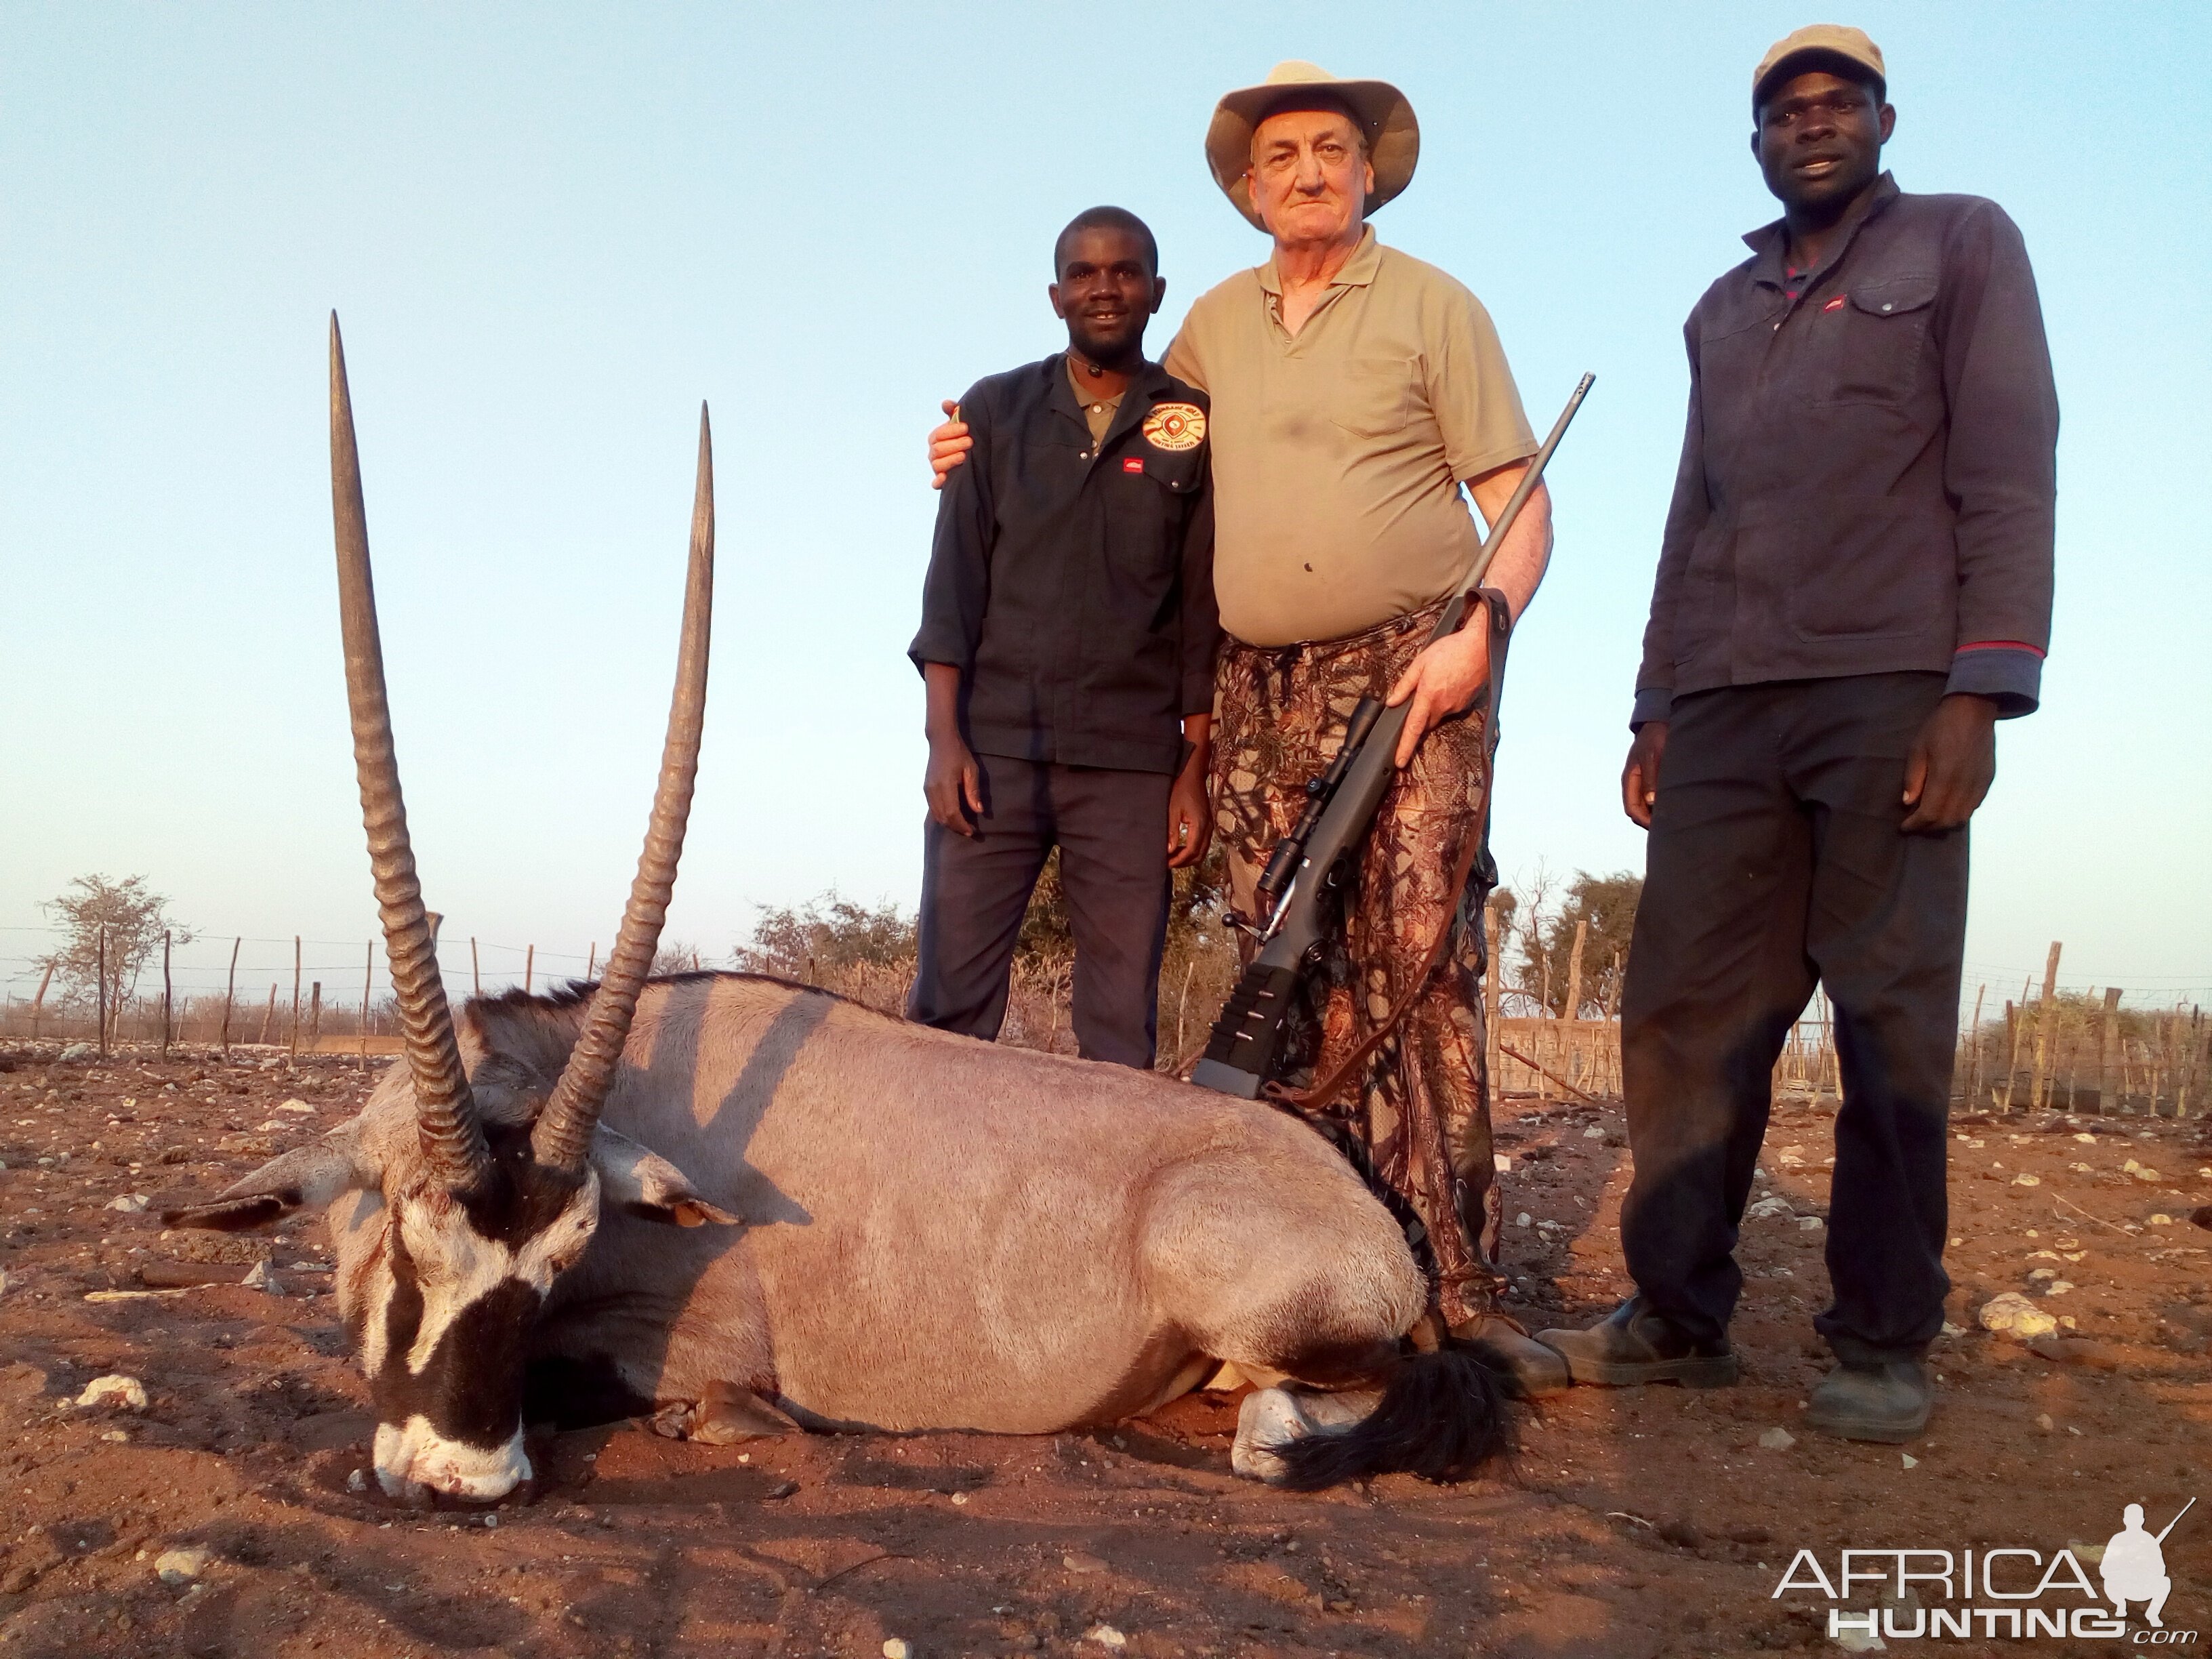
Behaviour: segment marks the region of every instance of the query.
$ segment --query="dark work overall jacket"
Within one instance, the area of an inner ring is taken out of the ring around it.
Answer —
[[[1825,263],[1806,272],[1785,269],[1786,231],[1779,221],[1747,236],[1754,255],[1711,286],[1685,325],[1692,381],[1686,430],[1644,641],[1633,720],[1666,720],[1673,698],[1728,685],[1907,671],[1942,672],[1951,691],[1990,696],[2008,716],[2035,708],[2051,614],[2057,401],[2033,273],[2017,228],[1995,203],[1966,195],[1905,195],[1887,173]]]
[[[1064,355],[978,381],[961,404],[975,447],[943,488],[912,660],[960,669],[962,732],[975,752],[1064,765],[1176,773],[1182,760],[1182,716],[1210,711],[1219,631],[1212,583],[1213,536],[1204,395],[1150,363],[1131,381],[1103,441],[1095,444],[1068,380]]]

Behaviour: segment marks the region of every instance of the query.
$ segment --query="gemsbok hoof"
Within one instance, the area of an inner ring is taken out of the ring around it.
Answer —
[[[1242,1402],[1231,1455],[1231,1468],[1239,1475],[1272,1484],[1283,1484],[1291,1470],[1279,1453],[1282,1448],[1314,1435],[1341,1434],[1372,1413],[1382,1400],[1381,1389],[1334,1393],[1278,1388],[1254,1391]]]

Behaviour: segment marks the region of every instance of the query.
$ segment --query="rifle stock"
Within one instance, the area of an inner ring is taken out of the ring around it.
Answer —
[[[1328,769],[1307,786],[1310,799],[1295,828],[1279,842],[1255,890],[1265,932],[1260,950],[1244,970],[1217,1021],[1191,1080],[1201,1087],[1247,1098],[1257,1098],[1277,1069],[1288,1017],[1304,976],[1317,964],[1341,889],[1395,770],[1395,754],[1410,704],[1389,707],[1364,698],[1348,719],[1345,742]],[[1491,563],[1595,380],[1586,373],[1485,539],[1463,586],[1449,600],[1430,637],[1431,643],[1458,630]]]

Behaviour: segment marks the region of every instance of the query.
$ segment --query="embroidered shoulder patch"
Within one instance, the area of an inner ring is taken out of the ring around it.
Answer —
[[[1196,447],[1205,438],[1206,425],[1205,413],[1194,405],[1180,402],[1157,404],[1145,420],[1142,428],[1143,435],[1154,447],[1169,452],[1184,452]]]

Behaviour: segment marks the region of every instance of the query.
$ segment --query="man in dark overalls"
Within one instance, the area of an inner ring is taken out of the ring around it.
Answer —
[[[1054,848],[1075,946],[1072,1024],[1083,1056],[1145,1068],[1155,1059],[1157,991],[1174,869],[1199,860],[1212,832],[1206,787],[1218,627],[1212,581],[1212,537],[1205,397],[1143,357],[1145,328],[1165,292],[1152,234],[1125,210],[1100,207],[1078,216],[1057,240],[1050,300],[1067,327],[1067,349],[976,384],[962,402],[975,453],[944,488],[924,592],[922,625],[908,653],[927,682],[927,807],[917,971],[908,1012],[916,1021],[986,1038],[996,1037],[1006,1013],[1012,962],[1031,890]]]
[[[2051,605],[2057,400],[2033,279],[2019,231],[1996,204],[1972,196],[1902,194],[1879,160],[1894,123],[1881,52],[1857,30],[1818,25],[1778,42],[1754,73],[1753,149],[1784,216],[1747,238],[1753,256],[1711,287],[1689,316],[1690,412],[1639,672],[1623,801],[1650,840],[1624,994],[1624,1066],[1635,1176],[1622,1216],[1623,1249],[1638,1294],[1590,1330],[1543,1332],[1580,1382],[1729,1382],[1737,1372],[1726,1334],[1742,1279],[1732,1254],[1769,1110],[1771,1067],[1818,982],[1835,1004],[1842,1080],[1826,1253],[1834,1299],[1814,1322],[1839,1363],[1812,1394],[1805,1421],[1846,1437],[1902,1442],[1923,1430],[1932,1400],[1923,1355],[1943,1322],[1947,1127],[1967,893],[1967,823],[1995,777],[1994,722],[2036,707]]]

